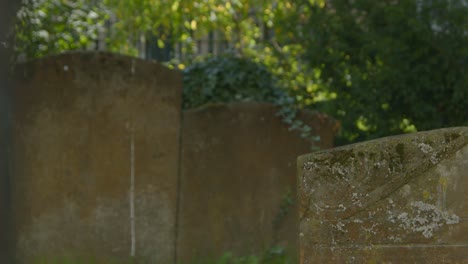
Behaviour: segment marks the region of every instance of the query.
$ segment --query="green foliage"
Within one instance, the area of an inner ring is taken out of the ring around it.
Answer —
[[[212,31],[217,31],[228,41],[232,43],[236,50],[254,46],[260,41],[264,22],[272,26],[274,17],[273,1],[269,0],[256,1],[248,0],[238,0],[234,1],[214,0],[195,1],[187,0],[161,0],[157,1],[151,0],[122,1],[118,0],[105,0],[106,4],[113,8],[118,19],[117,30],[129,38],[135,38],[142,32],[150,32],[157,35],[162,40],[170,40],[179,43],[187,56],[196,54],[196,40]]]
[[[197,261],[192,264],[259,264],[259,258],[254,256],[240,257],[236,257],[232,255],[234,254],[229,253],[225,253],[223,256],[218,259],[214,260]]]
[[[262,64],[277,77],[280,85],[291,91],[297,106],[303,107],[322,100],[327,100],[330,96],[320,78],[320,73],[299,59],[305,55],[306,49],[294,33],[303,31],[301,24],[294,19],[302,19],[310,13],[310,8],[299,1],[287,1],[265,0],[258,1],[248,0],[225,1],[219,0],[192,1],[186,0],[146,0],[130,1],[106,0],[106,4],[112,9],[118,20],[115,31],[123,35],[119,38],[138,39],[140,34],[148,32],[158,36],[158,43],[160,47],[164,45],[163,41],[167,40],[177,44],[183,55],[177,62],[183,65],[190,65],[197,61],[197,40],[207,36],[210,31],[217,34],[220,41],[225,40],[234,53]],[[306,3],[313,3],[320,6],[324,4],[324,0],[311,0]]]
[[[209,261],[211,260],[196,261],[192,264],[292,264],[297,262],[294,257],[288,256],[282,247],[274,247],[264,253],[263,256],[253,256],[255,255],[240,257],[235,257],[232,253],[228,252],[218,259]]]
[[[262,65],[247,59],[238,57],[231,55],[225,56],[215,56],[191,65],[184,70],[184,83],[183,104],[184,108],[191,108],[200,106],[207,103],[226,103],[236,101],[254,101],[275,103],[282,98],[287,96],[285,90],[279,87],[275,77]]]
[[[294,204],[294,198],[293,198],[291,189],[288,189],[281,202],[280,206],[279,211],[273,220],[273,226],[274,230],[272,231],[277,231],[281,226],[285,217],[290,211],[290,210]]]
[[[262,259],[260,263],[263,264],[293,264],[298,263],[296,256],[292,256],[286,252],[284,248],[277,246],[271,248],[264,254]]]
[[[337,99],[315,105],[341,120],[343,125],[343,139],[347,141],[356,141],[393,134],[451,126],[468,125],[468,15],[468,6],[462,4],[463,1],[449,1],[443,0],[425,1],[409,0],[387,1],[358,0],[354,1],[340,0],[330,0],[325,8],[313,7],[313,14],[303,23],[306,27],[303,44],[308,47],[306,59],[312,68],[320,68],[323,80],[328,80],[329,91],[336,93]]]
[[[24,2],[22,7],[17,14],[18,18],[16,29],[16,50],[17,56],[22,56],[27,59],[41,57],[45,55],[54,54],[70,50],[85,49],[95,44],[97,40],[99,31],[103,29],[104,22],[108,19],[108,12],[106,8],[100,4],[93,4],[89,1],[85,0],[70,1],[62,0],[32,0]]]
[[[184,70],[184,77],[183,108],[194,108],[209,103],[226,103],[240,101],[247,101],[268,102],[279,106],[278,116],[289,126],[290,130],[295,130],[299,131],[302,137],[313,142],[320,141],[319,137],[311,135],[312,129],[302,121],[296,118],[297,113],[297,109],[294,98],[288,95],[287,90],[281,87],[278,80],[264,65],[255,62],[249,59],[243,58],[228,54],[228,55],[212,57],[193,64]]]

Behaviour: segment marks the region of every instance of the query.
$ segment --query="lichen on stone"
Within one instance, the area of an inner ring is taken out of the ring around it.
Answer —
[[[411,213],[405,212],[400,213],[396,216],[392,215],[387,219],[393,223],[398,222],[400,228],[410,232],[419,232],[426,238],[431,238],[435,232],[445,225],[451,225],[459,223],[459,217],[454,214],[450,214],[446,211],[441,210],[434,205],[422,202],[422,201],[410,202],[411,209]]]

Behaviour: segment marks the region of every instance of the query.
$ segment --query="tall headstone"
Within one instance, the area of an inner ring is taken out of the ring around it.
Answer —
[[[181,94],[181,74],[154,63],[106,53],[72,53],[37,60],[18,65],[15,72],[17,84],[14,91],[13,162],[13,194],[14,220],[16,224],[16,256],[18,263],[51,262],[55,259],[68,258],[99,261],[122,260],[134,258],[151,263],[173,263],[175,254],[175,220],[176,216]]]
[[[301,156],[298,160],[299,230],[300,251],[299,256],[301,264],[320,263],[468,263],[468,127],[458,127],[417,133],[380,139]]]
[[[212,105],[183,112],[183,121],[181,163],[180,212],[177,242],[178,246],[178,263],[196,263],[210,259],[217,259],[228,251],[238,256],[259,255],[274,246],[284,247],[289,254],[295,255],[297,247],[296,191],[296,165],[295,156],[311,151],[311,143],[305,140],[295,131],[289,131],[289,127],[276,114],[279,110],[271,104],[248,102],[223,105]],[[320,148],[332,148],[337,123],[331,118],[316,113],[302,112],[300,118],[312,126],[315,135],[321,136]]]

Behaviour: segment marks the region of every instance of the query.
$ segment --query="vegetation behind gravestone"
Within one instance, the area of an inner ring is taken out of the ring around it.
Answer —
[[[288,94],[288,90],[280,86],[277,78],[263,65],[246,58],[238,57],[232,54],[226,54],[222,56],[209,57],[191,65],[184,70],[184,77],[183,108],[192,108],[211,103],[225,103],[247,101],[267,102],[272,103],[278,106],[279,110],[277,114],[288,125],[290,130],[296,130],[300,132],[301,136],[312,143],[320,140],[319,136],[312,136],[312,129],[302,121],[296,118],[297,114],[297,105],[293,97]]]
[[[316,107],[342,121],[342,132],[341,143],[358,141],[419,130],[428,130],[443,127],[468,125],[468,6],[466,1],[458,0],[449,1],[445,0],[423,1],[412,0],[380,1],[358,0],[354,1],[340,0],[330,0],[325,8],[315,7],[309,17],[303,22],[307,30],[302,39],[303,45],[307,47],[307,55],[303,58],[313,68],[320,68],[323,80],[329,80],[329,91],[338,94],[335,100],[319,102]]]
[[[231,96],[231,100],[267,99],[289,107],[281,107],[280,113],[293,130],[304,126],[294,118],[296,108],[309,108],[326,113],[340,120],[342,127],[338,145],[390,135],[449,126],[459,126],[468,124],[466,112],[468,108],[468,5],[462,0],[437,0],[429,1],[409,0],[387,1],[361,0],[352,1],[344,0],[253,1],[245,0],[232,2],[175,0],[170,2],[149,0],[131,1],[107,0],[96,6],[91,0],[65,1],[41,0],[19,13],[17,53],[33,58],[74,49],[84,49],[94,46],[98,32],[106,32],[106,50],[134,56],[138,54],[135,43],[146,33],[158,36],[158,46],[176,42],[184,53],[175,66],[182,68],[200,63],[197,58],[198,39],[215,31],[243,58],[260,63],[273,74],[289,96],[272,99],[272,89],[257,91],[246,89],[241,92],[211,90],[208,86],[196,99],[202,101],[209,98],[217,100]],[[219,74],[217,70],[207,71],[210,66],[219,65],[229,71],[229,63],[221,58],[217,61],[211,58],[195,72],[202,71]],[[236,77],[229,76],[219,82],[219,76],[206,81],[227,87],[234,81],[244,84],[240,71],[236,71]],[[118,22],[107,29],[103,25],[111,16]]]
[[[64,52],[72,50],[81,50],[90,48],[97,44],[98,37],[101,31],[104,30],[104,24],[109,18],[109,11],[103,4],[94,4],[86,0],[68,1],[30,0],[26,0],[17,14],[16,35],[16,56],[20,59],[31,59]]]

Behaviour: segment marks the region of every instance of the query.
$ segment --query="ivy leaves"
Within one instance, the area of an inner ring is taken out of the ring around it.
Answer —
[[[209,102],[214,103],[223,103],[237,101],[250,101],[273,102],[286,95],[285,90],[277,86],[277,82],[274,76],[264,66],[247,59],[237,57],[233,55],[224,55],[226,56],[211,57],[203,61],[191,65],[184,70],[184,108],[193,108]]]
[[[277,114],[288,126],[290,131],[299,131],[301,136],[313,143],[321,139],[316,136],[312,136],[312,129],[302,121],[297,119],[297,103],[293,97],[289,96],[286,89],[280,86],[277,78],[263,65],[255,62],[246,58],[242,58],[231,54],[221,56],[211,57],[200,62],[192,64],[184,70],[184,81],[183,108],[193,108],[209,103],[224,103],[244,101],[268,102],[280,106]]]

